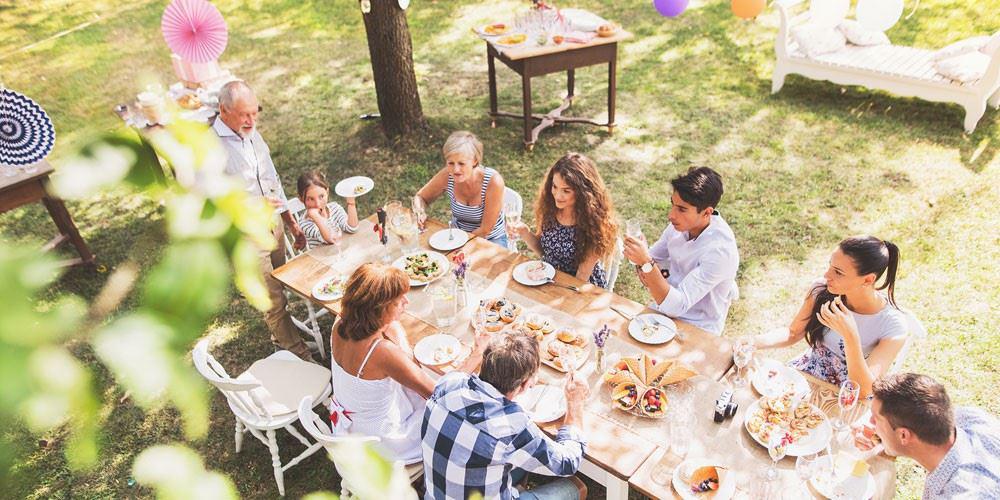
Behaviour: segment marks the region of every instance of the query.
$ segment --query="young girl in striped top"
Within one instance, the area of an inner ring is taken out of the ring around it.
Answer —
[[[420,189],[414,199],[414,204],[423,207],[431,203],[446,192],[451,202],[452,223],[460,229],[505,247],[507,243],[506,227],[502,210],[505,185],[502,177],[496,170],[481,165],[483,154],[483,146],[473,133],[465,131],[458,131],[450,135],[442,149],[445,165],[429,182]]]
[[[340,204],[332,201],[328,202],[329,192],[329,186],[323,174],[318,171],[310,171],[303,174],[298,178],[297,187],[298,195],[306,208],[305,215],[299,224],[307,239],[309,248],[336,243],[342,233],[353,233],[357,230],[358,220],[355,197],[345,197],[347,207],[346,211]]]

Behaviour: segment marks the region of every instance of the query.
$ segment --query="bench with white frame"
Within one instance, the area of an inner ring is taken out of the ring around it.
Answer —
[[[777,93],[782,87],[788,74],[798,74],[814,80],[824,80],[843,85],[859,85],[907,97],[917,97],[928,101],[957,103],[965,109],[964,129],[971,134],[989,106],[1000,109],[1000,47],[990,54],[990,62],[983,77],[978,80],[964,83],[946,78],[935,71],[933,57],[935,50],[893,45],[857,46],[849,44],[841,50],[811,58],[802,51],[791,35],[793,28],[807,22],[810,16],[808,11],[789,20],[788,8],[804,0],[784,0],[775,3],[780,15],[780,25],[775,45],[776,62],[772,79],[772,93]]]

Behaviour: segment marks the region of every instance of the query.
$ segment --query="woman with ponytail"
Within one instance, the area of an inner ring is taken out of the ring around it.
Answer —
[[[788,329],[757,336],[756,343],[761,348],[786,347],[804,339],[809,346],[808,350],[790,362],[791,366],[836,385],[850,379],[860,384],[862,395],[870,395],[873,381],[888,370],[905,343],[907,332],[905,315],[896,307],[894,291],[900,252],[893,243],[870,236],[848,238],[840,242],[830,259],[830,265],[822,280],[814,284]]]

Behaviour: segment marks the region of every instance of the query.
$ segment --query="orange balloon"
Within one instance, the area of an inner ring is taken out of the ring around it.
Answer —
[[[764,9],[766,4],[765,0],[732,0],[731,5],[731,9],[736,16],[745,19],[752,19],[759,15]]]

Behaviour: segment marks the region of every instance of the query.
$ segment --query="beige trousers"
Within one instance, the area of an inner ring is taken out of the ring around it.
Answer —
[[[272,304],[271,308],[264,313],[264,318],[271,335],[271,341],[281,347],[308,361],[314,361],[311,353],[301,337],[298,330],[295,326],[287,309],[287,301],[282,284],[272,276],[271,272],[285,263],[284,244],[284,225],[280,219],[275,226],[273,234],[278,244],[276,249],[271,252],[261,251],[259,260],[260,270]]]

